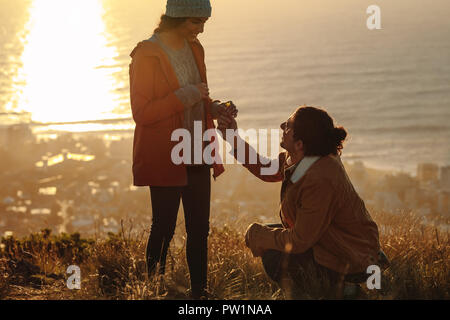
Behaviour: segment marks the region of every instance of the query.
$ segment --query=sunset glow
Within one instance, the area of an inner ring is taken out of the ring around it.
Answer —
[[[77,1],[65,0],[35,0],[30,10],[30,20],[26,29],[30,31],[23,40],[24,44],[24,51],[21,58],[23,66],[18,75],[17,88],[20,110],[31,112],[33,121],[41,122],[68,121],[75,121],[105,118],[102,114],[113,109],[117,99],[113,91],[116,86],[112,73],[122,68],[115,66],[114,58],[118,55],[115,47],[107,46],[107,41],[105,37],[105,27],[102,20],[103,8],[100,0],[81,0]]]

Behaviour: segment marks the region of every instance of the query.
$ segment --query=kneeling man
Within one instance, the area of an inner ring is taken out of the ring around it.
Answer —
[[[284,289],[296,296],[307,297],[323,297],[328,295],[324,290],[333,294],[344,281],[363,282],[367,277],[366,270],[368,266],[382,263],[377,224],[372,219],[364,203],[355,190],[341,161],[340,156],[347,133],[343,127],[335,127],[333,119],[322,109],[304,106],[298,108],[281,127],[283,134],[281,147],[286,150],[278,155],[278,171],[270,175],[261,174],[262,168],[271,164],[263,165],[258,154],[257,163],[249,164],[250,154],[257,152],[236,134],[237,125],[234,118],[223,113],[219,119],[218,129],[224,139],[234,146],[233,155],[238,158],[238,144],[245,145],[245,160],[243,164],[252,174],[267,182],[281,182],[280,217],[281,225],[263,225],[255,222],[248,228],[245,238],[246,243],[255,257],[261,257],[266,274]]]

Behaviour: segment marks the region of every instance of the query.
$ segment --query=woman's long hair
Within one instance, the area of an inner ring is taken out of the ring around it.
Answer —
[[[154,33],[158,33],[168,31],[172,29],[174,29],[178,27],[185,22],[188,18],[179,18],[171,17],[166,15],[162,15],[159,22],[158,26],[154,31]]]
[[[335,128],[333,119],[328,114],[326,111],[318,108],[306,106],[301,106],[294,112],[294,124],[293,133],[295,141],[302,140],[304,147],[304,152],[305,156],[325,156],[331,154],[340,155],[343,148],[343,143],[347,136],[347,131],[341,126]]]

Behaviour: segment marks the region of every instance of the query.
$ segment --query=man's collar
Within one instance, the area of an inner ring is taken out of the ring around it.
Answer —
[[[318,156],[306,156],[299,162],[285,169],[285,177],[286,175],[286,171],[290,171],[294,170],[295,171],[289,173],[291,173],[291,175],[290,179],[292,183],[296,183],[298,181],[304,176],[307,171],[320,157]]]
[[[301,161],[298,162],[294,164],[291,164],[291,165],[284,168],[284,172],[287,172],[292,173]]]

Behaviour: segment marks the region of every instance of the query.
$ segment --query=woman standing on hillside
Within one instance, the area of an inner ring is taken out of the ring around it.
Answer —
[[[152,226],[146,250],[146,255],[148,274],[164,274],[167,251],[175,230],[177,215],[181,198],[183,203],[187,236],[187,258],[190,274],[192,296],[195,300],[206,296],[207,280],[207,239],[209,232],[210,200],[211,187],[210,172],[212,166],[214,179],[224,171],[223,166],[215,163],[211,166],[205,163],[202,157],[194,157],[195,151],[206,147],[203,137],[194,134],[200,127],[203,133],[208,129],[214,128],[214,120],[224,111],[236,117],[237,111],[233,105],[225,111],[225,105],[211,100],[207,83],[204,50],[197,37],[202,32],[212,10],[209,0],[168,0],[166,11],[152,37],[139,43],[131,54],[132,60],[130,67],[130,84],[131,106],[134,120],[136,124],[133,148],[133,166],[134,186],[150,186],[152,209]],[[179,142],[170,140],[174,130],[185,128],[191,135],[191,153],[184,156],[185,161],[177,166],[171,157],[172,149]]]

